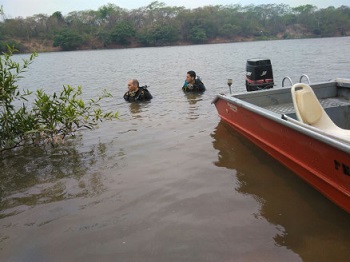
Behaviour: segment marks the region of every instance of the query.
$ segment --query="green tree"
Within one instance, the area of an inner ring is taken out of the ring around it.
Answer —
[[[53,44],[54,47],[60,46],[63,50],[68,51],[77,49],[77,48],[83,44],[83,39],[81,35],[73,31],[68,29],[64,29],[54,35]]]
[[[21,52],[25,52],[27,51],[26,47],[22,44],[16,41],[11,39],[9,40],[1,40],[0,38],[0,52],[6,52],[8,50],[8,46],[12,46],[13,47]]]
[[[333,36],[334,34],[341,35],[346,35],[346,31],[350,29],[350,8],[348,7],[347,9],[344,7],[337,9],[333,7],[329,7],[318,11],[315,15],[317,19],[314,25],[314,32],[322,36]]]
[[[239,34],[240,32],[240,27],[236,25],[230,24],[224,24],[222,28],[220,29],[219,34],[219,35],[224,37],[231,38]]]
[[[131,43],[131,38],[134,37],[136,31],[131,23],[127,21],[122,21],[118,23],[117,24],[113,30],[110,37],[111,37],[111,41],[122,45],[127,45]]]
[[[307,4],[291,8],[290,6],[282,4],[268,4],[243,6],[239,5],[225,5],[205,6],[194,9],[187,9],[180,7],[166,6],[163,2],[153,1],[149,5],[128,11],[113,4],[104,5],[97,10],[74,11],[65,16],[58,12],[53,13],[50,17],[41,14],[25,18],[20,17],[13,19],[7,19],[3,12],[0,12],[0,48],[6,51],[6,43],[13,43],[23,52],[27,51],[18,43],[24,43],[32,48],[32,43],[49,44],[53,41],[56,46],[60,46],[64,50],[73,50],[83,45],[87,48],[97,48],[110,47],[115,43],[127,46],[137,44],[144,46],[153,46],[173,44],[177,41],[184,41],[192,43],[204,43],[217,38],[235,40],[237,36],[255,39],[270,39],[282,36],[286,38],[314,36],[334,36],[347,35],[350,30],[349,6],[343,6],[339,8],[330,7],[323,9],[319,9],[315,6]]]
[[[137,35],[137,41],[143,45],[148,46],[162,46],[171,44],[177,41],[179,33],[178,29],[174,26],[168,25],[157,25],[148,30],[144,30],[138,34]]]
[[[201,43],[205,43],[203,42],[207,41],[207,37],[206,32],[203,28],[199,26],[196,26],[191,29],[190,34],[189,40],[194,43],[198,44]]]
[[[153,33],[154,38],[156,46],[157,45],[166,45],[171,44],[177,41],[178,39],[178,30],[175,26],[169,25],[159,25],[154,28]]]
[[[61,31],[66,25],[64,18],[61,12],[57,11],[56,11],[49,17],[48,18],[46,22],[47,26],[47,38],[48,36],[51,40],[53,37],[55,32]]]
[[[124,9],[115,5],[116,4],[112,4],[108,4],[103,6],[98,9],[96,16],[96,24],[99,25],[99,29],[101,27],[104,29],[110,30],[119,22],[127,19],[128,17],[128,12]]]
[[[29,60],[24,60],[22,65],[13,61],[11,57],[15,50],[9,47],[8,52],[0,56],[0,152],[9,149],[28,144],[37,144],[41,145],[49,143],[55,145],[63,141],[66,136],[74,135],[76,131],[82,128],[92,128],[100,121],[107,119],[117,118],[119,114],[110,112],[102,112],[99,102],[104,98],[111,96],[109,93],[105,92],[95,100],[91,99],[86,102],[81,99],[82,91],[81,87],[75,88],[68,86],[64,86],[63,90],[59,93],[47,94],[42,90],[37,90],[33,104],[29,106],[28,98],[32,95],[32,92],[25,90],[21,91],[17,84],[18,80],[32,62],[37,55],[35,53],[30,56]]]
[[[219,36],[230,39],[240,34],[241,32],[241,24],[240,22],[242,18],[242,12],[240,12],[241,7],[240,5],[237,5],[233,6],[229,6],[223,7],[220,13],[221,19],[221,23],[219,27],[219,31],[218,32]]]

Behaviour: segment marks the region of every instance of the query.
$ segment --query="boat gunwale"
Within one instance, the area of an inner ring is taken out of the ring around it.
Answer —
[[[302,123],[297,124],[290,121],[285,117],[285,114],[279,114],[275,112],[269,110],[265,108],[251,103],[234,96],[244,94],[246,93],[237,93],[237,94],[230,96],[223,94],[219,94],[213,99],[212,103],[214,103],[220,99],[226,100],[227,102],[231,103],[248,110],[252,112],[279,123],[280,124],[288,127],[296,131],[304,134],[310,137],[318,140],[338,149],[347,153],[350,153],[350,144],[327,135],[320,132],[315,128],[306,125]],[[268,90],[257,91],[262,92],[272,93],[273,89]],[[287,87],[283,89],[291,89]],[[276,90],[280,90],[282,91],[282,89],[275,89]],[[292,120],[299,121],[294,119]]]

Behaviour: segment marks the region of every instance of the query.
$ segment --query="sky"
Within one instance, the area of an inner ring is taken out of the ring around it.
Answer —
[[[98,10],[98,8],[109,3],[111,3],[123,8],[130,10],[149,5],[154,0],[0,0],[0,6],[2,6],[4,14],[7,18],[26,17],[38,14],[52,15],[55,11],[60,11],[64,16],[73,11]],[[183,6],[189,9],[211,5],[223,5],[238,4],[245,6],[252,4],[254,5],[271,4],[286,4],[292,7],[308,4],[314,5],[319,8],[325,8],[331,6],[338,7],[343,5],[350,6],[350,0],[281,0],[277,1],[269,0],[163,0],[159,0],[159,2],[163,2],[168,6]]]

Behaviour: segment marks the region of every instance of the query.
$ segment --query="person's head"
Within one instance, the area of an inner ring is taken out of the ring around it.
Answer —
[[[137,91],[139,87],[139,84],[138,80],[134,79],[132,79],[128,81],[128,90],[131,91]]]
[[[189,83],[194,83],[196,77],[196,73],[195,72],[191,70],[192,71],[188,71],[186,77],[186,81]]]

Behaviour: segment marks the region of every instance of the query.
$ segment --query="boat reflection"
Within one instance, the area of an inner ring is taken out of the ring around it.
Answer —
[[[279,232],[274,238],[276,245],[287,247],[300,255],[304,261],[314,258],[319,257],[316,261],[327,261],[331,260],[344,261],[350,256],[349,241],[348,236],[350,232],[350,216],[331,202],[294,174],[245,138],[236,132],[225,123],[221,121],[211,135],[213,139],[213,146],[218,152],[218,159],[214,165],[236,170],[237,185],[235,189],[240,193],[252,195],[260,204],[259,214],[255,214],[258,220],[262,218],[275,225]],[[335,237],[333,232],[343,232]],[[314,250],[317,245],[318,250]],[[320,255],[315,255],[317,251]]]

